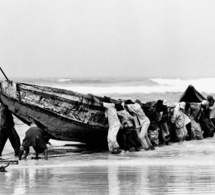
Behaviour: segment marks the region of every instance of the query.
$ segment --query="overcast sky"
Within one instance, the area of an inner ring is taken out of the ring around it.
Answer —
[[[170,77],[186,78],[211,77],[215,76],[215,0],[18,0],[0,0],[0,65],[9,77],[58,77],[62,78],[67,77],[121,76]]]

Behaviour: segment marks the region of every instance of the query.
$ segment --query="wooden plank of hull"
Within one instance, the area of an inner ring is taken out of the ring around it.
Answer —
[[[19,88],[19,100],[24,103],[27,104],[35,106],[48,110],[57,114],[60,116],[63,116],[72,120],[76,121],[90,125],[105,127],[109,126],[108,125],[107,119],[105,117],[104,112],[104,108],[93,105],[88,105],[90,104],[83,103],[83,98],[82,98],[72,95],[67,98],[62,98],[62,94],[60,94],[61,97],[57,96],[59,95],[55,93],[54,94],[46,91],[45,90],[41,91],[35,91],[34,88],[28,89],[24,88]]]
[[[12,84],[8,83],[3,83],[2,92],[1,99],[4,104],[8,105],[9,110],[11,110],[13,114],[27,124],[29,124],[33,121],[37,121],[39,123],[44,127],[43,129],[55,139],[60,140],[73,141],[77,141],[87,143],[92,143],[102,145],[106,145],[106,141],[108,126],[107,120],[104,116],[104,110],[103,110],[97,106],[86,104],[90,102],[81,96],[82,102],[73,101],[75,97],[76,100],[80,99],[76,93],[64,90],[60,90],[60,92],[56,89],[51,88],[20,84],[14,84],[14,81]],[[64,95],[60,93],[63,91],[69,93]],[[69,107],[69,113],[68,110],[64,111]],[[83,100],[85,101],[83,104]]]
[[[33,107],[28,105],[22,104],[3,95],[1,95],[1,99],[4,104],[8,105],[8,107],[14,115],[21,119],[25,123],[29,124],[33,121],[39,122],[42,126],[46,127],[44,129],[47,133],[51,135],[53,139],[69,141],[77,141],[86,143],[91,144],[102,145],[106,145],[107,135],[107,128],[103,128],[95,126],[90,126],[85,124],[70,120],[66,118],[57,116],[56,114],[40,109],[42,108]]]

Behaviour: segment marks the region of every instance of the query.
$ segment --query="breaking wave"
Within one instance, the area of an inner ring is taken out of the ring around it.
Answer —
[[[91,82],[84,80],[85,82],[78,81],[78,83],[56,84],[55,82],[55,87],[74,91],[82,93],[105,94],[110,94],[117,93],[121,94],[144,93],[148,94],[149,93],[155,93],[178,92],[184,92],[189,85],[193,85],[199,92],[211,93],[215,92],[215,88],[213,84],[215,83],[215,78],[211,78],[189,79],[185,80],[181,79],[174,79],[154,78],[149,79],[143,79],[129,80],[127,79],[123,81],[118,79],[109,81],[98,82],[98,80],[91,81]],[[70,80],[65,80],[61,79],[60,81],[66,82]]]

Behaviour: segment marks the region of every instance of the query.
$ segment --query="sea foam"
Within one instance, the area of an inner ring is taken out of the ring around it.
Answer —
[[[82,93],[105,94],[111,94],[116,93],[121,94],[144,93],[148,94],[150,93],[154,93],[177,92],[184,92],[189,85],[193,85],[199,92],[212,93],[214,93],[215,91],[213,84],[214,82],[215,84],[215,78],[211,78],[189,79],[186,80],[182,79],[172,79],[156,78],[152,78],[148,80],[152,81],[152,84],[148,85],[148,81],[147,83],[146,80],[139,80],[135,82],[130,82],[126,81],[125,83],[122,82],[118,83],[114,83],[114,82],[106,84],[104,83],[100,84],[96,83],[79,83],[63,85],[62,83],[58,85],[55,85],[55,87],[60,88],[62,88]]]

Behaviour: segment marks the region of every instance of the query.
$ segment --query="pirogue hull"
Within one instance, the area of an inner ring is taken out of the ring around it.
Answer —
[[[66,90],[42,86],[21,83],[17,83],[10,81],[3,81],[1,84],[1,99],[4,104],[8,106],[9,110],[18,118],[28,125],[33,122],[36,122],[52,139],[70,141],[76,141],[96,145],[106,146],[107,142],[108,121],[105,117],[104,108],[95,103],[91,95],[85,95]]]

